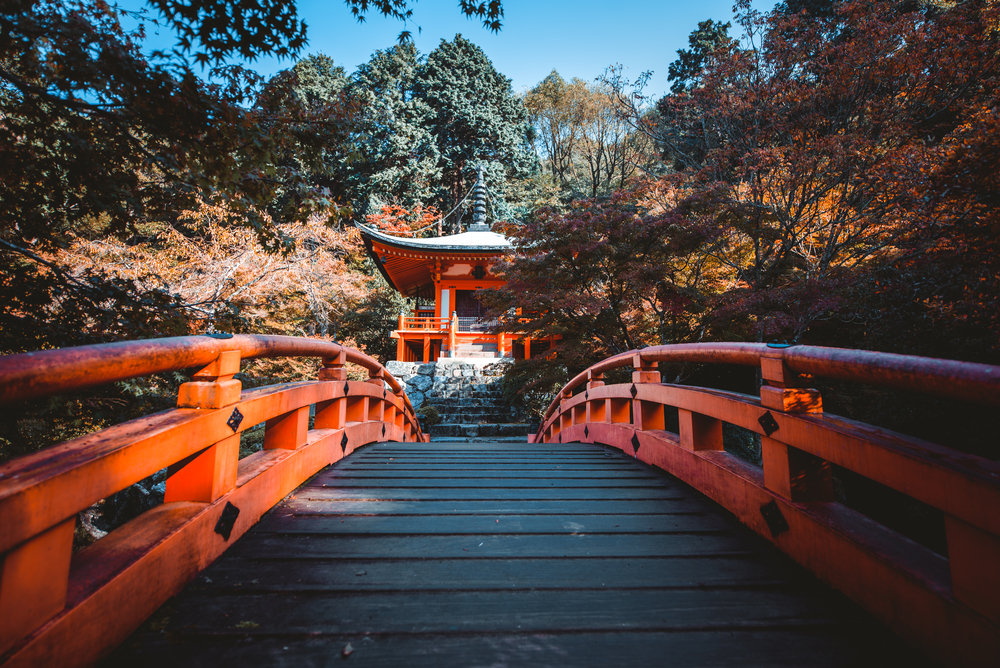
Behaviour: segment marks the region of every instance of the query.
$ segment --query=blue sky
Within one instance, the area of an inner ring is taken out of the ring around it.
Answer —
[[[458,32],[482,48],[500,72],[511,79],[516,93],[528,89],[556,68],[565,79],[576,77],[591,81],[612,64],[623,64],[630,79],[647,70],[655,71],[649,92],[665,92],[669,87],[666,79],[668,66],[676,57],[676,51],[687,46],[687,36],[706,18],[731,22],[733,0],[635,0],[504,0],[505,17],[503,30],[496,35],[483,28],[478,20],[468,19],[459,13],[457,0],[420,0],[412,4],[414,16],[409,26],[374,14],[359,25],[341,0],[298,0],[299,15],[307,22],[309,43],[301,55],[323,52],[350,72],[368,59],[372,51],[392,46],[403,28],[411,30],[420,51],[427,54],[443,39],[450,39]],[[291,66],[288,60],[264,59],[250,65],[264,76]],[[174,44],[171,36],[151,36],[151,44],[160,48]],[[142,0],[119,1],[120,5],[132,8],[142,5]]]

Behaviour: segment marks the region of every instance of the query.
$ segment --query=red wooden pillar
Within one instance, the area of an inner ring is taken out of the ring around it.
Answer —
[[[240,433],[237,432],[200,452],[192,458],[169,467],[164,502],[190,501],[211,503],[235,487],[239,453]],[[233,378],[240,368],[240,351],[225,351],[212,363],[195,374],[196,381],[183,384],[179,387],[178,407],[216,409],[235,404],[240,400],[241,382]]]
[[[336,357],[324,359],[323,366],[319,373],[319,380],[338,383],[337,390],[338,398],[317,402],[314,423],[314,429],[338,429],[343,428],[347,420],[347,401],[343,394],[342,384],[346,382],[346,352],[342,351]]]
[[[69,573],[76,516],[75,515],[22,543],[0,556],[0,655],[52,617],[64,609],[68,589]]]
[[[593,423],[600,422],[602,423],[607,421],[607,399],[587,400],[586,417],[587,421]],[[587,391],[591,391],[599,387],[604,386],[603,373],[588,370],[588,374]]]
[[[656,401],[646,400],[635,398],[633,402],[633,424],[636,430],[640,431],[655,430],[663,430],[665,425],[663,409],[663,405]],[[658,384],[661,380],[660,373],[657,369],[658,363],[644,360],[640,354],[635,354],[633,358],[633,369],[632,380],[634,385],[647,384]]]
[[[946,514],[945,519],[949,563],[954,598],[989,619],[996,624],[1000,624],[1000,553],[1000,537],[988,531]]]
[[[780,428],[770,436],[761,436],[761,445],[765,487],[792,501],[826,501],[833,500],[832,476],[829,462],[780,442]],[[761,359],[762,378],[767,384],[761,387],[761,407],[778,412],[822,412],[822,403],[820,394],[817,390],[798,387],[801,380],[780,358],[765,358]]]

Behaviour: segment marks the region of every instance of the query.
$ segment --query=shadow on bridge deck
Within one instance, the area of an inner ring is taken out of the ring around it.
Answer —
[[[169,601],[105,661],[105,665],[175,666],[220,664],[321,666],[348,663],[376,666],[625,665],[754,665],[781,666],[923,665],[926,661],[851,602],[818,582],[704,496],[672,477],[609,448],[585,444],[382,444],[366,447],[320,473],[275,508],[178,596]]]

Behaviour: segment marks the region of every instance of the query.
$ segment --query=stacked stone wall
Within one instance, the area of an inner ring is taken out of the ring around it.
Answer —
[[[415,409],[428,405],[433,406],[441,416],[441,423],[430,429],[432,437],[519,436],[526,431],[523,412],[519,408],[507,406],[502,398],[501,380],[511,360],[483,359],[446,359],[430,363],[389,362],[386,367],[402,384]]]

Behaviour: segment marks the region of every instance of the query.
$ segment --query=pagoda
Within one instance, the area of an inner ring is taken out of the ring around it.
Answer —
[[[497,321],[485,318],[487,310],[476,297],[476,290],[500,287],[506,282],[492,272],[496,261],[513,249],[508,239],[492,230],[486,222],[486,193],[482,166],[477,166],[477,182],[473,189],[473,222],[463,233],[431,238],[400,238],[357,223],[366,248],[382,275],[393,288],[414,301],[412,311],[400,314],[398,328],[390,334],[397,342],[397,360],[405,362],[431,362],[443,358],[466,357],[510,357],[527,358],[531,356],[531,340],[499,329]]]

